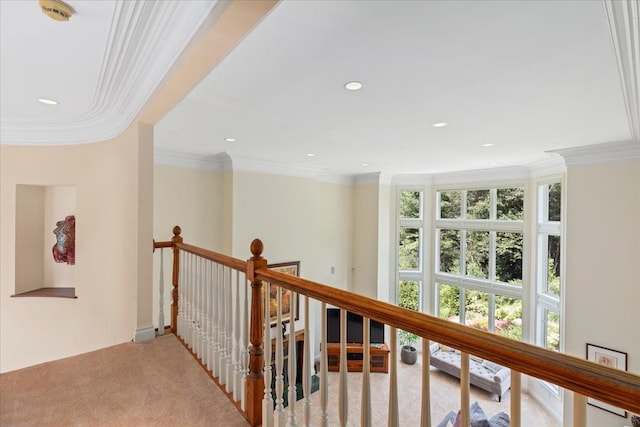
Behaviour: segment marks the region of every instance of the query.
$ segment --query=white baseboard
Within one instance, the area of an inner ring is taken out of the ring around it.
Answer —
[[[152,325],[136,329],[134,336],[134,342],[139,343],[155,339],[156,335],[155,327]]]

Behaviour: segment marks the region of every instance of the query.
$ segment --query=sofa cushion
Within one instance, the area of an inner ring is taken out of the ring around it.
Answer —
[[[488,419],[484,411],[477,401],[470,406],[470,427],[510,427],[510,420],[509,415],[503,412],[496,413],[491,419]],[[447,415],[437,427],[448,427],[453,422],[453,427],[461,427],[461,411],[456,412],[450,411]]]
[[[482,367],[483,366],[489,370],[494,373],[496,373],[502,369],[504,367],[496,363],[492,362],[488,360],[484,360],[482,363]]]
[[[506,368],[504,368],[494,374],[493,380],[497,383],[501,383],[504,382],[509,378],[510,380],[510,369]]]
[[[510,425],[510,419],[509,415],[503,412],[499,412],[494,415],[494,416],[490,418],[489,423],[491,427],[509,427]]]
[[[450,411],[444,418],[437,426],[438,427],[445,427],[452,426],[455,420],[457,415],[454,411]]]
[[[489,421],[487,416],[484,411],[480,405],[477,401],[471,405],[470,410],[470,423],[471,427],[490,427]]]

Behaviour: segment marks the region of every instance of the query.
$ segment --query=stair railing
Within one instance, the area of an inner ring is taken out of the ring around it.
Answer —
[[[271,345],[267,347],[265,360],[265,342],[271,342],[271,327],[268,306],[271,287],[279,294],[285,289],[303,297],[305,341],[309,342],[309,301],[315,300],[321,303],[321,348],[326,348],[326,305],[341,308],[341,342],[338,416],[340,425],[346,425],[348,417],[345,311],[363,316],[366,325],[370,319],[391,326],[388,426],[399,426],[396,365],[397,356],[396,330],[400,329],[423,337],[422,360],[421,426],[431,426],[429,371],[429,340],[460,350],[461,356],[460,392],[462,425],[469,425],[469,354],[495,362],[511,369],[511,426],[520,427],[520,392],[521,374],[529,375],[572,391],[574,395],[574,426],[586,426],[587,398],[592,398],[640,414],[640,375],[614,369],[572,356],[511,339],[312,281],[271,270],[262,256],[263,244],[258,238],[251,243],[251,259],[244,261],[183,243],[180,228],[176,226],[171,242],[154,242],[154,248],[172,247],[174,252],[172,318],[171,329],[191,351],[252,425],[297,425],[297,412],[301,413],[303,425],[310,425],[309,383],[311,379],[309,344],[305,342],[303,376],[304,403],[300,412],[295,409],[295,385],[289,384],[288,396],[289,406],[286,412],[280,404],[284,394],[282,379],[282,341],[276,338],[276,398],[272,399],[271,376]],[[319,424],[325,426],[329,421],[327,402],[327,354],[322,350],[319,377]],[[363,375],[360,425],[371,425],[369,373],[365,367]],[[286,372],[289,378],[295,376],[296,367],[290,361]],[[369,361],[369,346],[363,346],[364,360]],[[283,320],[279,315],[275,330],[282,328]],[[294,320],[291,316],[290,338],[294,333]],[[290,339],[289,355],[295,351]],[[367,334],[369,329],[364,326],[363,333]]]

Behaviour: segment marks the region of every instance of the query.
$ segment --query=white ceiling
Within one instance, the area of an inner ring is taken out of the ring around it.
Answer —
[[[432,173],[528,164],[549,158],[548,150],[636,139],[622,83],[605,9],[600,1],[317,1],[283,0],[218,66],[155,127],[155,150],[165,159],[182,156],[213,159],[226,152],[233,161],[307,169],[338,174],[388,173]],[[137,45],[156,42],[164,60],[146,65],[147,69],[123,89],[117,75],[109,79],[109,91],[121,94],[106,114],[94,107],[110,41],[114,39],[114,10],[129,2],[68,2],[79,12],[69,23],[67,38],[78,45],[59,49],[50,40],[48,25],[59,27],[60,23],[45,21],[35,2],[1,1],[2,85],[2,143],[44,143],[57,123],[74,125],[75,134],[62,130],[56,143],[71,135],[74,143],[100,139],[114,130],[105,125],[139,110],[193,32],[208,3],[201,4],[167,40],[173,43],[157,43],[156,36],[137,35]],[[34,102],[37,97],[62,97],[66,101],[53,109]],[[350,92],[342,86],[353,79],[363,83],[363,90]],[[167,1],[130,3],[181,6],[193,2]],[[162,14],[149,12],[149,20],[161,20]],[[129,96],[141,81],[148,86]],[[432,123],[446,121],[448,126],[434,129]],[[35,59],[46,56],[46,66]]]

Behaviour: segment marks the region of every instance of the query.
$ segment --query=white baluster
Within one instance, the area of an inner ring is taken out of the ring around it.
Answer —
[[[421,410],[421,427],[431,427],[430,395],[430,341],[422,337],[422,387]]]
[[[206,317],[207,313],[206,308],[206,266],[207,260],[203,258],[200,258],[200,266],[199,273],[200,277],[199,284],[200,289],[199,296],[199,305],[200,309],[199,324],[199,355],[201,362],[205,363],[206,361],[206,327],[207,322]]]
[[[460,382],[461,404],[461,425],[470,425],[470,383],[469,360],[469,354],[461,351],[461,375]]]
[[[270,331],[271,333],[270,320],[270,283],[263,282],[264,308],[264,370],[264,395],[262,405],[262,422],[269,426],[273,426],[274,421],[273,406],[274,404],[272,394],[272,349]],[[245,298],[245,309],[248,311],[249,304]],[[247,342],[245,335],[245,344]],[[245,329],[246,336],[246,328]]]
[[[188,323],[189,327],[188,340],[189,347],[192,351],[194,347],[194,341],[195,333],[194,329],[195,315],[195,300],[194,296],[195,292],[195,269],[196,259],[193,254],[189,254],[190,259],[189,266],[189,280],[187,301],[189,309],[188,312]]]
[[[347,339],[347,331],[346,310],[340,308],[340,350],[339,397],[339,415],[340,425],[344,427],[347,425],[348,419],[348,404],[347,381],[347,347],[346,343]]]
[[[243,314],[242,345],[242,381],[241,396],[242,402],[241,404],[242,410],[246,412],[246,376],[248,373],[248,361],[249,357],[248,348],[249,344],[248,337],[250,322],[249,318],[250,314],[249,305],[249,294],[250,284],[243,273],[244,294],[244,304],[242,312]],[[266,339],[265,337],[265,343],[270,343]],[[267,315],[268,315],[268,310],[264,310]],[[265,420],[264,416],[262,419]]]
[[[204,263],[203,279],[204,285],[203,300],[204,320],[203,329],[204,333],[203,338],[203,356],[202,361],[204,366],[206,366],[207,370],[210,370],[210,318],[210,304],[209,306],[211,287],[210,273],[211,261],[206,259]]]
[[[304,321],[304,342],[303,344],[304,348],[303,353],[304,357],[303,362],[303,372],[304,418],[304,425],[309,427],[311,420],[311,397],[310,399],[312,381],[311,366],[311,350],[310,343],[311,341],[309,321],[311,316],[309,309],[309,297],[304,295],[304,312],[305,316]]]
[[[192,266],[193,258],[192,254],[188,253],[187,256],[187,266],[185,266],[187,270],[186,274],[187,276],[187,281],[185,289],[185,340],[189,348],[192,348],[192,325],[193,327],[192,319],[193,321],[192,312],[192,295],[193,277],[193,273]]]
[[[328,427],[328,413],[327,409],[328,405],[328,370],[327,341],[326,315],[327,311],[326,302],[321,302],[321,351],[319,387],[321,412],[320,417],[320,423],[321,427]]]
[[[573,395],[573,427],[586,427],[587,423],[587,399],[584,395],[574,392]]]
[[[288,366],[288,381],[289,385],[288,390],[288,426],[293,427],[297,426],[297,422],[295,413],[295,409],[297,396],[297,365],[296,361],[297,357],[297,346],[295,334],[295,326],[296,300],[297,296],[295,292],[290,292],[289,333]]]
[[[276,406],[274,412],[274,424],[280,427],[284,426],[285,422],[283,391],[284,385],[283,373],[282,324],[282,315],[281,311],[282,303],[282,288],[278,286],[277,289],[277,302],[276,307],[277,311],[276,332],[276,355],[275,359],[276,369],[275,385],[276,395]]]
[[[370,376],[370,319],[364,316],[363,321],[363,362],[362,385],[361,421],[360,425],[368,427],[372,425],[371,412],[371,399]]]
[[[184,299],[185,273],[186,265],[185,256],[185,252],[181,250],[180,255],[180,265],[181,267],[179,273],[178,298],[178,316],[177,333],[179,337],[184,337]]]
[[[205,347],[204,351],[206,362],[203,359],[203,363],[207,366],[207,370],[211,371],[211,342],[212,336],[211,305],[212,283],[211,274],[213,261],[207,259],[205,269],[205,294],[204,298],[205,302],[205,310],[206,314],[205,319]]]
[[[234,339],[233,330],[232,302],[233,282],[232,268],[228,268],[228,279],[226,289],[225,307],[226,319],[227,340],[226,343],[226,357],[225,362],[226,368],[226,389],[227,393],[231,393],[233,390],[234,379],[233,368],[233,337]]]
[[[521,376],[520,372],[514,371],[512,369],[511,374],[510,406],[510,427],[521,427]]]
[[[221,266],[215,262],[213,275],[214,279],[213,288],[212,308],[213,327],[212,350],[212,373],[214,377],[218,377],[219,375],[218,363],[219,359],[218,347],[219,333],[219,308],[220,282],[220,270]]]
[[[194,309],[194,352],[198,357],[201,353],[201,343],[200,339],[201,323],[201,308],[200,303],[201,299],[200,297],[202,284],[200,271],[202,260],[199,256],[196,256],[194,273],[195,277],[194,286]]]
[[[389,382],[388,423],[388,427],[399,427],[398,391],[397,378],[397,347],[398,349],[397,340],[397,329],[394,327],[390,327],[390,378]]]
[[[190,322],[191,328],[191,332],[190,345],[193,352],[196,349],[197,333],[197,314],[198,316],[197,307],[197,256],[192,255],[192,263],[191,270],[192,274],[191,291],[191,317]]]
[[[160,268],[159,299],[159,304],[158,327],[158,335],[164,335],[164,326],[165,322],[164,315],[164,268],[164,253],[163,255],[164,248],[160,248]]]
[[[240,401],[241,379],[241,366],[242,368],[241,359],[241,316],[240,277],[240,272],[236,270],[234,307],[233,312],[235,316],[234,319],[234,333],[233,370],[234,374],[233,397],[235,401]]]
[[[226,326],[224,322],[224,302],[225,284],[224,275],[226,267],[224,265],[220,265],[220,287],[218,295],[218,326],[219,324],[218,333],[218,380],[221,385],[225,385],[226,381],[225,368],[226,347],[225,346],[227,342],[227,335]]]

